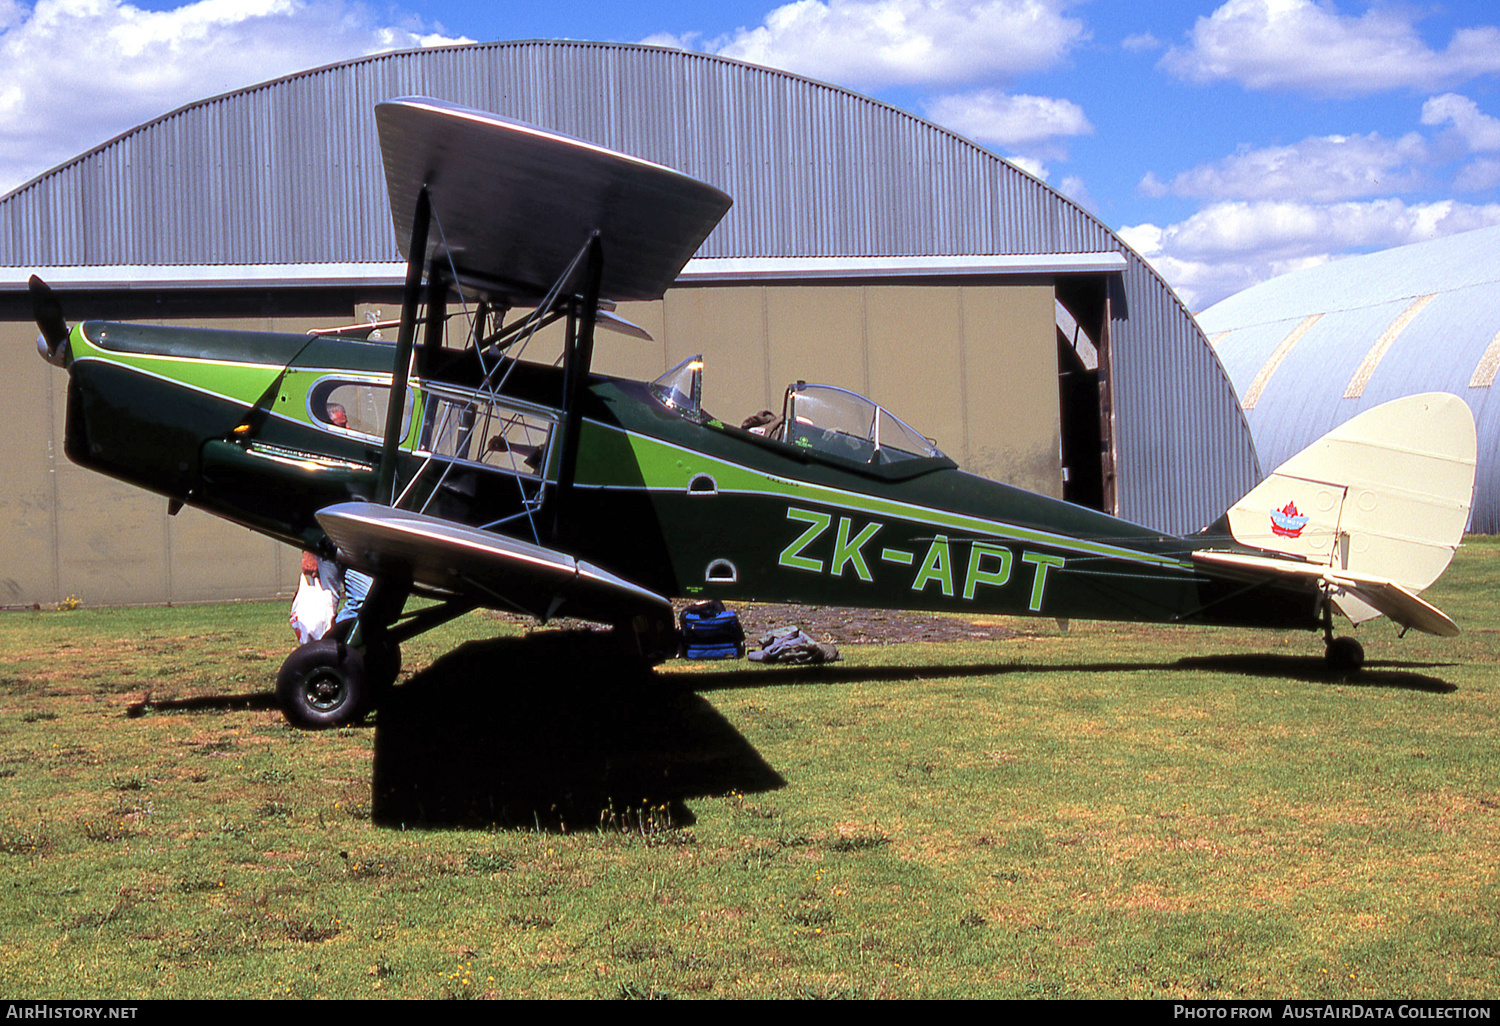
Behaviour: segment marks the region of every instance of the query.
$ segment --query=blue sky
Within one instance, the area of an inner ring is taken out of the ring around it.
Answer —
[[[1089,208],[1146,256],[1195,310],[1279,272],[1500,222],[1500,8],[1480,2],[1370,3],[1353,0],[1242,0],[1124,3],[1117,0],[802,0],[786,4],[748,0],[673,0],[636,4],[567,1],[481,4],[434,0],[365,4],[328,0],[205,0],[192,4],[111,0],[0,1],[0,192],[116,134],[184,103],[297,70],[385,49],[470,40],[568,37],[657,43],[720,53],[797,72],[863,92],[944,124],[1036,174]]]

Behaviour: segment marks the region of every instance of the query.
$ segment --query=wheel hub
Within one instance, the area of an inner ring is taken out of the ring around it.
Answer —
[[[311,676],[304,685],[304,690],[308,703],[321,711],[330,711],[342,704],[347,694],[347,687],[342,675],[327,670],[323,670]]]

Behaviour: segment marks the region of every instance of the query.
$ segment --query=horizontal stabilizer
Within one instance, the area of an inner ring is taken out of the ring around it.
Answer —
[[[1250,581],[1275,579],[1300,580],[1325,585],[1336,602],[1347,595],[1403,626],[1444,637],[1456,636],[1460,630],[1451,618],[1412,591],[1393,581],[1372,575],[1340,570],[1317,564],[1237,552],[1200,550],[1193,553],[1193,560]]]
[[[437,222],[428,256],[452,263],[465,290],[514,305],[530,305],[540,300],[565,271],[592,234],[598,231],[605,258],[599,296],[614,301],[659,299],[733,203],[720,189],[670,168],[522,122],[426,97],[407,97],[377,104],[376,115],[396,237],[408,241],[418,193],[426,185]]]
[[[409,575],[414,584],[464,596],[491,608],[520,611],[544,620],[560,615],[607,623],[623,622],[640,613],[672,619],[671,602],[656,593],[560,551],[423,514],[370,503],[350,502],[327,507],[316,514],[319,523],[338,547],[341,562],[368,573],[394,572]]]

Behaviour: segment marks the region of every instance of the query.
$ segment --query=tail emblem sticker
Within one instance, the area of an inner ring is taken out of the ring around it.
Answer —
[[[1299,513],[1294,502],[1289,501],[1283,509],[1270,511],[1273,533],[1278,536],[1290,538],[1298,538],[1310,518]]]

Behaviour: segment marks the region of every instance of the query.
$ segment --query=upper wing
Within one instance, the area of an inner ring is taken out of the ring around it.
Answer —
[[[593,232],[599,231],[605,257],[599,295],[612,301],[659,299],[733,203],[728,194],[681,172],[545,129],[435,99],[408,97],[377,104],[376,115],[397,240],[408,241],[418,192],[426,185],[439,226],[429,247],[445,249],[439,256],[452,260],[463,288],[522,306],[538,301],[560,277]]]
[[[1200,550],[1193,553],[1194,560],[1249,580],[1272,578],[1297,579],[1328,586],[1335,598],[1345,595],[1351,596],[1401,625],[1444,637],[1456,636],[1460,630],[1451,618],[1406,587],[1387,578],[1308,563],[1244,553]]]
[[[369,503],[349,502],[328,507],[317,513],[317,520],[338,547],[342,562],[368,573],[404,571],[416,584],[465,596],[487,607],[518,610],[544,620],[557,616],[569,616],[601,622],[619,623],[639,614],[672,619],[671,602],[656,593],[560,551],[418,513]]]

